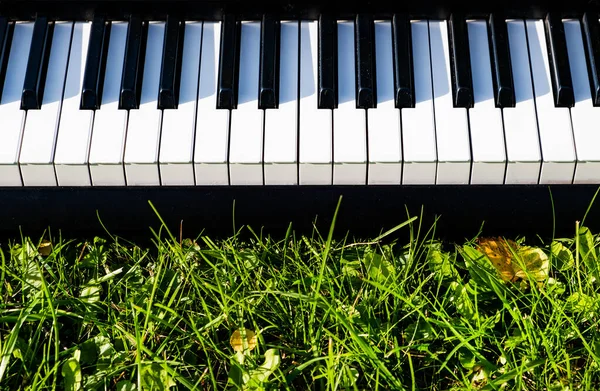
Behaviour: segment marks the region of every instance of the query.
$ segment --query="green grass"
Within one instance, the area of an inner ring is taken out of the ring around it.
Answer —
[[[487,258],[479,252],[476,239],[458,243],[442,243],[434,237],[432,227],[419,227],[419,219],[411,218],[384,234],[368,240],[333,240],[335,220],[329,232],[297,237],[292,228],[279,238],[265,237],[247,227],[229,239],[215,240],[202,236],[186,240],[163,231],[153,233],[154,246],[142,248],[122,238],[107,237],[84,241],[47,235],[39,240],[26,237],[1,245],[0,294],[0,390],[82,389],[93,390],[265,389],[296,390],[474,390],[592,390],[600,388],[600,260],[599,237],[584,227],[573,226],[574,237],[536,243],[548,257],[547,265],[537,252],[534,261],[517,252],[514,261],[527,271],[513,282],[502,280]],[[229,339],[237,329],[243,334],[256,333],[256,346],[247,338],[241,341],[245,349],[235,352]],[[53,244],[49,255],[37,249],[43,238]],[[395,237],[401,233],[411,235],[405,244]],[[522,246],[531,245],[522,238],[512,238]]]

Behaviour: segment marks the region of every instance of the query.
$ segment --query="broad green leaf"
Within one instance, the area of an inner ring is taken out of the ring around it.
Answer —
[[[62,377],[63,375],[64,389],[67,391],[78,391],[82,389],[82,375],[80,365],[78,360],[74,356],[65,361],[62,366],[61,371]]]
[[[172,387],[176,387],[176,384],[169,374],[167,370],[163,368],[163,366],[157,363],[152,363],[152,364],[144,366],[142,370],[142,385],[146,388],[150,390],[157,390],[164,391],[168,390]]]
[[[91,303],[95,303],[100,300],[101,286],[94,281],[96,280],[91,280],[86,284],[84,286],[80,292],[80,298],[84,301]]]
[[[435,273],[435,278],[438,280],[443,280],[454,279],[458,277],[458,273],[453,264],[452,259],[450,253],[441,251],[440,246],[438,245],[431,247],[427,256],[427,261],[429,266],[429,270]]]
[[[596,300],[590,296],[586,294],[579,292],[575,292],[567,298],[566,303],[566,309],[573,313],[590,313],[595,311],[598,304]]]
[[[410,323],[402,333],[405,340],[411,341],[411,346],[413,342],[422,342],[434,339],[435,335],[434,329],[430,323],[424,320],[419,318],[416,322]]]
[[[449,287],[449,299],[454,305],[458,313],[463,317],[468,320],[474,320],[476,317],[475,307],[473,301],[472,301],[466,286],[456,281],[452,281]]]
[[[98,355],[97,352],[96,339],[88,339],[80,345],[81,352],[81,356],[80,361],[84,364],[91,364],[95,363]]]
[[[557,266],[559,270],[566,270],[571,268],[574,264],[574,258],[572,252],[568,248],[558,241],[553,241],[550,245],[551,253],[557,262]]]
[[[498,275],[497,271],[491,264],[485,255],[481,252],[469,245],[464,245],[463,247],[459,247],[458,250],[465,262],[466,267],[472,280],[478,287],[486,287],[493,290],[494,281]]]
[[[389,280],[387,278],[393,278],[395,270],[392,264],[386,259],[382,255],[374,253],[366,253],[363,259],[364,263],[370,278],[382,284]]]
[[[595,248],[594,239],[593,235],[587,227],[579,227],[579,252],[581,259],[586,266],[590,275],[596,280],[600,280],[600,264],[598,260],[598,254]]]
[[[278,349],[271,348],[266,351],[264,355],[265,359],[264,363],[258,368],[249,372],[249,380],[247,386],[251,389],[258,387],[262,387],[263,383],[266,382],[268,377],[277,370],[281,362],[281,358]]]
[[[545,281],[548,277],[549,269],[549,260],[547,255],[539,248],[527,246],[524,246],[519,249],[518,253],[523,263],[525,271],[524,269],[523,271],[517,262],[513,262],[513,267],[515,274],[515,278],[526,279],[528,274],[534,279],[539,282]]]
[[[120,380],[115,386],[115,390],[118,391],[135,391],[137,386],[135,385],[137,384],[130,382],[132,381],[124,380]]]

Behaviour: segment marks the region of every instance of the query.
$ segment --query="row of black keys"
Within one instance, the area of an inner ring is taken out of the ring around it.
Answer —
[[[355,20],[356,96],[357,108],[376,108],[376,76],[374,23],[371,15],[359,14]],[[473,108],[473,92],[466,18],[453,13],[448,20],[449,53],[454,107]],[[45,17],[36,17],[21,101],[21,109],[40,109],[42,100],[54,24]],[[129,21],[119,104],[120,109],[134,109],[139,108],[147,31],[147,22],[134,14]],[[222,21],[218,84],[217,109],[233,109],[237,107],[237,90],[239,71],[240,22],[232,15],[225,15]],[[96,109],[100,107],[111,24],[98,15],[92,23],[82,90],[81,109]],[[177,109],[185,23],[177,17],[167,16],[158,99],[159,109]],[[488,29],[495,101],[497,107],[514,107],[515,101],[507,28],[504,18],[491,14],[488,19]],[[414,83],[412,67],[412,46],[410,21],[405,15],[392,15],[395,103],[398,108],[414,107]],[[559,15],[548,14],[545,20],[550,68],[556,107],[574,107],[574,97],[563,25]],[[279,56],[279,19],[265,14],[261,23],[259,109],[278,108]],[[318,108],[337,108],[337,27],[335,18],[321,14],[319,19]],[[594,104],[600,105],[600,28],[597,14],[586,13],[582,18],[587,61]],[[0,100],[7,69],[13,25],[4,17],[0,17]]]

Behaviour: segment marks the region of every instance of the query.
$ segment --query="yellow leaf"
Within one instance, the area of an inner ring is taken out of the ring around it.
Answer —
[[[46,240],[45,240],[43,241],[42,241],[38,248],[39,253],[43,256],[47,256],[51,253],[52,249],[52,245],[50,241]]]
[[[548,278],[549,266],[549,257],[539,248],[524,246],[519,249],[519,254],[522,260],[526,270],[536,281],[544,281]],[[526,279],[527,274],[524,270],[520,270],[515,263],[516,277]]]
[[[528,272],[536,281],[543,281],[548,278],[549,264],[548,256],[539,248],[527,246],[520,246],[514,241],[501,238],[482,238],[478,240],[479,250],[488,258],[503,280],[515,282],[519,279],[526,279]],[[520,268],[521,262],[525,269]],[[519,258],[515,260],[515,255]]]
[[[501,277],[504,281],[513,281],[515,278],[515,272],[512,265],[513,251],[517,250],[517,245],[514,241],[501,238],[480,238],[478,241],[478,249],[485,255],[486,255],[492,264],[499,273]]]
[[[230,343],[235,352],[240,352],[244,350],[244,339],[240,330],[239,329],[234,332],[230,338]],[[248,350],[250,351],[256,347],[257,339],[255,333],[249,329],[245,329],[245,337],[247,345]]]

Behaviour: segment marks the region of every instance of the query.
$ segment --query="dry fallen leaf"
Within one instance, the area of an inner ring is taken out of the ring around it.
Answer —
[[[230,343],[235,352],[240,352],[244,350],[244,342],[242,338],[242,335],[239,329],[234,332],[230,338]],[[245,329],[246,338],[249,352],[250,351],[255,348],[257,341],[256,335],[253,331],[249,329]]]
[[[480,238],[478,241],[478,248],[483,254],[487,256],[504,281],[514,281],[515,277],[515,272],[512,264],[513,252],[517,250],[517,244],[513,241],[500,238]]]
[[[514,241],[501,238],[482,238],[478,240],[478,249],[487,257],[498,272],[503,280],[514,282],[520,279],[526,279],[527,271],[532,277],[538,281],[543,281],[548,278],[549,264],[549,260],[546,254],[539,248],[527,246],[520,246]],[[519,262],[522,262],[526,270],[521,269]],[[519,260],[515,259],[515,255],[521,259]]]
[[[51,253],[52,249],[52,245],[50,241],[46,240],[45,240],[43,241],[42,241],[38,248],[39,253],[43,256],[47,256]]]

